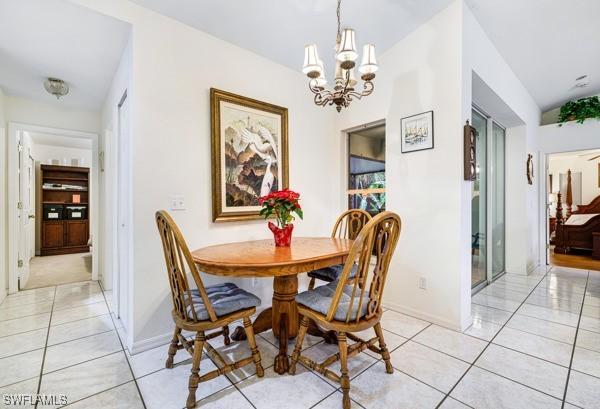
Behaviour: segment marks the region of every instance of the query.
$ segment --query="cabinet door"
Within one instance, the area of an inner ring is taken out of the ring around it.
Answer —
[[[67,246],[83,246],[87,245],[88,241],[88,226],[87,221],[66,221],[67,229]]]
[[[42,248],[50,248],[63,247],[65,244],[64,240],[65,236],[64,221],[50,222],[44,221],[42,224]]]

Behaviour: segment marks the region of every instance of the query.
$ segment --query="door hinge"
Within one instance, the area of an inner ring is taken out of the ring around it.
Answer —
[[[20,141],[18,144],[18,152],[22,152],[23,150],[23,146]]]
[[[24,261],[21,259],[19,259],[17,265],[18,263],[18,267],[21,268],[24,266]]]
[[[22,210],[23,208],[23,202],[19,201],[17,204],[17,209]]]

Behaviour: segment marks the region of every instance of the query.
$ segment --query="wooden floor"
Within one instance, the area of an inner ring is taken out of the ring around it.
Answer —
[[[556,266],[577,268],[591,270],[595,270],[600,271],[600,260],[595,260],[590,257],[592,256],[582,255],[577,255],[571,254],[567,255],[559,254],[554,253],[553,249],[551,249],[550,254],[550,264]]]

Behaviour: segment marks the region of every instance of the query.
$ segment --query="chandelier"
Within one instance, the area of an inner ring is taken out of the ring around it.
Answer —
[[[355,33],[353,29],[347,28],[341,29],[340,14],[341,0],[337,0],[337,33],[335,49],[335,76],[333,89],[326,89],[327,80],[325,76],[323,62],[319,57],[316,44],[305,45],[303,71],[309,78],[309,88],[314,94],[314,103],[319,106],[335,105],[338,112],[344,107],[348,107],[353,99],[360,99],[371,94],[375,88],[372,81],[375,77],[375,72],[379,69],[375,56],[375,47],[371,44],[364,45],[361,65],[358,67],[363,83],[362,91],[356,90],[357,81],[355,77],[354,70],[358,56],[355,39]]]

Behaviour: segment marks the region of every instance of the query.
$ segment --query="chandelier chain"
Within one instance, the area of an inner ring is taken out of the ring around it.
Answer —
[[[341,0],[337,0],[337,8],[336,12],[337,16],[337,31],[336,44],[340,43],[341,41]]]

